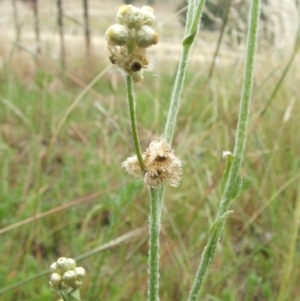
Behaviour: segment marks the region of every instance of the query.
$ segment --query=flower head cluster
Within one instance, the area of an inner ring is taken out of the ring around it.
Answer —
[[[145,166],[145,170],[144,174],[141,169],[138,161],[137,156],[130,157],[122,163],[122,165],[128,173],[138,178],[143,179],[147,186],[152,188],[156,188],[162,184],[167,183],[171,186],[176,187],[179,185],[182,173],[181,170],[181,166],[182,164],[180,159],[174,155],[174,152],[164,138],[160,137],[152,141],[149,146],[146,150],[142,155]]]
[[[116,18],[117,23],[108,28],[105,34],[110,54],[110,59],[112,63],[117,65],[123,72],[132,76],[134,82],[139,82],[143,80],[143,69],[150,69],[150,64],[146,52],[146,48],[147,48],[158,43],[158,33],[151,27],[155,20],[153,9],[148,6],[144,6],[140,9],[132,5],[122,5],[119,9]]]
[[[49,267],[52,273],[49,283],[51,287],[56,290],[61,290],[74,289],[79,288],[82,284],[82,280],[86,275],[84,268],[80,267],[76,267],[76,263],[74,259],[70,258],[61,257]]]

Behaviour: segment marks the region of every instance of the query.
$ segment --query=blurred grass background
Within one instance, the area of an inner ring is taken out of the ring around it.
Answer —
[[[58,296],[48,286],[48,274],[35,278],[60,256],[79,257],[78,265],[84,267],[89,273],[82,289],[83,300],[144,300],[147,288],[147,232],[149,201],[147,190],[141,182],[132,179],[121,169],[121,163],[134,152],[130,136],[125,89],[122,77],[114,68],[108,69],[92,87],[85,87],[109,65],[103,36],[106,29],[113,22],[118,2],[90,1],[91,46],[87,54],[85,47],[82,26],[71,20],[82,15],[82,4],[64,0],[65,17],[66,69],[60,67],[56,5],[47,1],[39,2],[41,53],[37,55],[33,29],[32,8],[27,4],[17,2],[21,30],[20,41],[16,43],[11,1],[1,0],[0,5],[1,16],[0,53],[0,159],[0,300],[58,300]],[[242,172],[244,181],[242,191],[232,206],[233,212],[228,221],[202,295],[202,300],[209,301],[300,300],[300,261],[299,256],[300,244],[298,232],[300,220],[299,166],[300,126],[299,54],[292,44],[276,45],[261,38],[258,53],[248,142]],[[236,44],[227,34],[223,39],[212,77],[208,77],[220,30],[212,31],[201,30],[191,58],[174,143],[174,149],[183,162],[183,179],[178,189],[167,188],[161,239],[161,300],[182,300],[186,299],[220,200],[219,185],[225,163],[221,151],[233,149],[242,77],[245,44]],[[157,14],[161,43],[150,50],[155,62],[153,73],[147,73],[143,83],[136,86],[139,129],[143,150],[147,147],[151,139],[162,134],[167,111],[178,57],[183,29],[175,12],[180,2],[164,1],[152,4]],[[283,81],[280,81],[291,57],[292,63]],[[295,34],[285,39],[295,41]],[[135,1],[137,6],[147,3]],[[54,136],[62,120],[62,126]],[[98,248],[92,255],[88,253]]]

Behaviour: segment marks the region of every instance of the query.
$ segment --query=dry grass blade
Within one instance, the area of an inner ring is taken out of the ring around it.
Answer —
[[[93,79],[89,85],[85,87],[85,88],[78,96],[71,105],[66,111],[55,130],[52,136],[49,144],[47,150],[45,158],[46,157],[47,158],[49,154],[51,148],[53,144],[56,139],[59,132],[68,117],[74,109],[77,106],[84,96],[99,79],[111,68],[111,65],[108,65]]]
[[[86,258],[94,255],[98,253],[118,246],[124,244],[129,243],[138,238],[142,235],[145,235],[148,231],[147,227],[143,227],[128,232],[102,245],[75,258],[76,262]],[[47,269],[37,274],[22,281],[13,284],[4,288],[0,289],[0,294],[1,294],[10,290],[17,287],[39,278],[51,272]]]
[[[2,97],[1,102],[14,112],[25,124],[29,126],[31,125],[29,120],[15,105],[10,101],[6,99],[3,98]]]
[[[121,186],[125,184],[123,182],[113,186],[106,190],[101,192],[96,193],[83,197],[79,199],[63,205],[52,209],[42,213],[36,215],[21,221],[0,229],[0,234],[3,234],[13,229],[15,229],[26,224],[37,221],[38,220],[45,217],[58,212],[69,208],[94,199],[111,191],[116,189]]]

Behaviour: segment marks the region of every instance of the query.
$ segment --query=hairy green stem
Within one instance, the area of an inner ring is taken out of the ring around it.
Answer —
[[[159,239],[161,220],[161,193],[160,189],[156,189],[150,188],[151,204],[151,208],[149,222],[149,254],[148,258],[149,262],[149,273],[148,294],[148,301],[159,301]]]
[[[229,176],[221,202],[218,214],[219,217],[228,211],[232,200],[230,196],[234,187],[240,172],[240,170],[244,154],[250,110],[251,96],[253,84],[254,64],[257,45],[257,40],[259,23],[260,5],[260,0],[252,0],[249,21],[249,29],[247,41],[247,48],[246,61],[244,69],[243,83],[240,106],[236,137],[234,151],[234,156]]]
[[[132,134],[135,150],[138,160],[138,161],[143,172],[145,170],[144,163],[142,158],[142,154],[141,150],[140,145],[138,134],[136,118],[136,108],[134,92],[133,85],[132,77],[130,75],[126,75],[126,82],[127,94],[128,104]]]
[[[187,28],[185,36],[183,42],[183,48],[179,62],[176,76],[175,83],[172,95],[166,124],[165,129],[164,136],[166,140],[169,144],[172,144],[173,137],[175,128],[178,111],[183,89],[187,67],[189,52],[192,46],[198,31],[199,27],[200,18],[202,13],[205,2],[205,0],[200,0],[196,7],[194,13],[192,18],[191,13],[192,9],[196,6],[194,1],[189,1],[188,15],[187,24]]]
[[[254,66],[257,41],[260,6],[260,0],[252,0],[249,22],[249,29],[247,43],[246,65],[244,71],[244,76],[240,107],[236,136],[233,161],[230,170],[221,201],[216,220],[211,230],[209,240],[203,252],[200,264],[189,296],[188,301],[197,301],[206,273],[214,258],[217,244],[223,228],[226,219],[228,215],[228,211],[233,198],[235,187],[239,177],[240,169],[243,158],[245,148],[247,129],[249,117],[251,94],[253,83]]]

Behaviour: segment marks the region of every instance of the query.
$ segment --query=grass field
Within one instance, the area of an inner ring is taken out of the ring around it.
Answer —
[[[36,61],[20,50],[14,48],[11,56],[3,55],[3,67],[0,79],[0,177],[0,301],[37,300],[59,300],[58,295],[49,288],[49,265],[61,256],[79,258],[78,264],[87,270],[87,278],[81,291],[83,300],[111,300],[134,301],[145,300],[147,288],[147,242],[149,206],[148,192],[141,181],[130,179],[121,167],[121,163],[133,153],[128,116],[124,81],[121,75],[110,69],[82,96],[82,91],[96,75],[106,68],[108,60],[96,54],[88,63],[83,56],[84,51],[69,63],[67,71],[60,71],[58,63],[49,65],[49,60]],[[242,191],[232,206],[233,213],[230,217],[218,248],[216,257],[206,281],[201,300],[210,301],[295,301],[300,300],[300,244],[298,231],[300,223],[300,137],[300,89],[299,53],[281,85],[279,81],[291,55],[291,49],[284,54],[260,47],[257,63],[249,135],[242,171],[243,181]],[[212,56],[212,50],[211,55],[199,60],[195,51],[188,73],[173,146],[183,162],[183,178],[179,188],[167,188],[161,239],[161,300],[186,300],[220,200],[219,186],[225,164],[221,151],[233,149],[243,69],[243,52],[231,52],[232,59],[217,65],[212,79],[206,80]],[[147,147],[151,139],[162,134],[168,108],[176,61],[168,59],[164,66],[164,54],[159,52],[155,68],[136,89],[138,125],[143,149]]]

